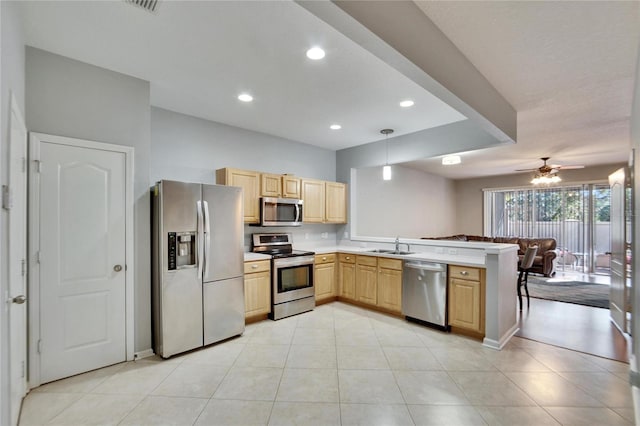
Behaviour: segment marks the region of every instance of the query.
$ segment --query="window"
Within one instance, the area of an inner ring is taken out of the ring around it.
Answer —
[[[609,225],[610,191],[608,184],[582,184],[568,186],[545,188],[485,190],[485,236],[514,236],[530,238],[545,238],[550,237],[556,239],[559,256],[558,265],[559,270],[577,270],[581,272],[593,272],[608,273],[608,254],[610,250]]]

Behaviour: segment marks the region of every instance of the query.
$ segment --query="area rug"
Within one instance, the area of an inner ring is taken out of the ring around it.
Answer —
[[[576,304],[608,309],[609,307],[609,297],[610,287],[609,285],[575,281],[546,281],[539,278],[530,276],[528,280],[528,286],[530,297]],[[523,288],[523,298],[525,293]]]

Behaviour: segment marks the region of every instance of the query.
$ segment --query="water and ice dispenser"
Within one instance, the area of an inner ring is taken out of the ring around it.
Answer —
[[[196,267],[196,231],[191,232],[168,232],[168,270],[174,270],[186,267]]]

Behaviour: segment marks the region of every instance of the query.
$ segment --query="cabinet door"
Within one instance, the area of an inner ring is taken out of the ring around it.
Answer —
[[[282,197],[286,198],[290,198],[301,199],[301,190],[300,179],[290,176],[282,176]]]
[[[481,325],[481,287],[480,282],[476,281],[464,280],[456,278],[451,278],[449,282],[449,325],[465,328],[477,332],[483,332]]]
[[[380,268],[377,279],[377,306],[396,312],[401,312],[402,282],[402,271],[394,269]]]
[[[281,175],[262,173],[261,176],[261,196],[266,197],[273,197],[280,198],[282,193],[281,182]]]
[[[335,182],[326,182],[325,185],[326,205],[325,218],[326,222],[333,223],[347,223],[346,204],[346,184]]]
[[[335,263],[326,263],[326,264],[315,265],[315,272],[314,283],[316,300],[323,300],[336,296],[335,287]]]
[[[340,296],[348,299],[355,300],[355,286],[356,272],[355,263],[342,263],[342,261],[339,265],[339,276],[340,292]]]
[[[242,187],[243,189],[244,219],[244,223],[259,223],[259,208],[260,186],[260,173],[253,171],[241,170],[237,169],[225,168],[216,171],[216,179],[218,184]]]
[[[246,274],[244,278],[245,296],[245,317],[256,316],[254,315],[265,314],[270,313],[271,305],[270,272],[266,271],[256,273]]]
[[[377,266],[373,266],[364,264],[356,264],[356,300],[360,302],[369,304],[376,305],[377,301]]]
[[[321,223],[324,221],[325,201],[325,188],[324,181],[305,179],[301,180],[302,188],[302,198],[304,202],[303,207],[303,222],[312,223]]]

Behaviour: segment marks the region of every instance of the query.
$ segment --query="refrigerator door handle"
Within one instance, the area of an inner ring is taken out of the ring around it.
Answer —
[[[200,280],[203,272],[204,252],[204,231],[202,202],[199,200],[197,203],[197,218],[198,216],[197,224],[198,228],[197,233],[197,255],[198,257],[197,261],[198,267],[198,276]]]
[[[204,221],[204,235],[205,241],[204,248],[205,254],[204,252],[205,259],[209,256],[211,255],[210,250],[211,252],[211,241],[210,226],[209,207],[207,201],[203,201]],[[209,262],[205,261],[204,266],[204,276],[207,276],[209,272]]]

